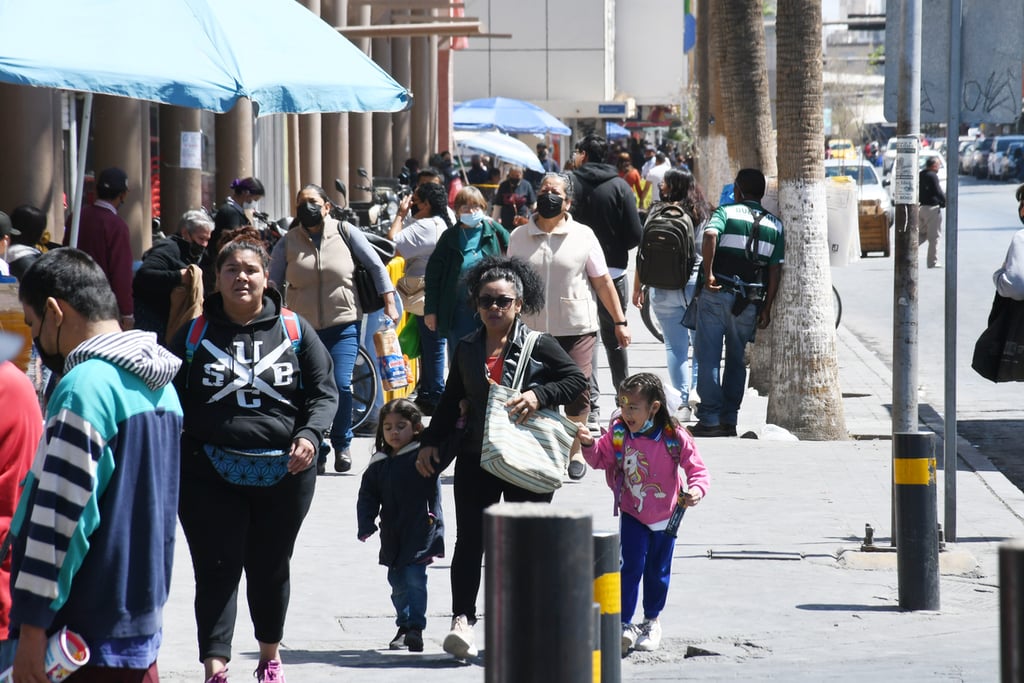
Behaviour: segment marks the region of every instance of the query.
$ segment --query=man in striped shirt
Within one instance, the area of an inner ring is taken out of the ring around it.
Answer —
[[[757,169],[743,169],[738,172],[734,183],[735,203],[721,206],[714,212],[705,229],[702,249],[703,261],[703,288],[696,301],[695,351],[698,363],[699,422],[689,429],[694,436],[736,436],[737,417],[745,387],[746,376],[744,353],[746,343],[753,341],[756,329],[766,327],[770,322],[771,310],[781,276],[784,251],[783,226],[781,221],[760,205],[766,186],[765,176]],[[723,344],[725,348],[725,363],[720,375],[716,371],[720,366]]]
[[[11,625],[19,631],[13,680],[45,681],[44,664],[47,637],[64,626],[83,637],[91,651],[89,681],[156,681],[163,612],[169,589],[176,530],[182,412],[172,381],[182,361],[157,344],[154,333],[120,330],[118,303],[101,267],[84,251],[67,247],[44,253],[24,274],[18,294],[42,361],[61,377],[48,402],[43,443],[26,480],[11,527],[13,541]]]

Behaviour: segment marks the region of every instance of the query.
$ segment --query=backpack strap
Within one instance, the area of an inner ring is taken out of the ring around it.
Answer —
[[[194,354],[205,334],[208,324],[205,314],[201,314],[191,321],[188,333],[186,339],[186,347],[185,351],[187,363],[191,364],[193,360]]]
[[[281,307],[280,320],[282,327],[292,344],[293,351],[298,354],[302,335],[297,313],[285,307]]]

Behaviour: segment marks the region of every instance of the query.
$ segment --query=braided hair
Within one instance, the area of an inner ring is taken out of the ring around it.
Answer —
[[[415,191],[416,197],[422,202],[426,203],[430,208],[430,216],[440,217],[448,228],[454,227],[448,214],[447,194],[443,186],[432,182],[419,185]]]

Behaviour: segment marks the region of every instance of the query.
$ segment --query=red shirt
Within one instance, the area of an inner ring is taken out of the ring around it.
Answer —
[[[133,315],[132,270],[133,261],[128,224],[117,213],[104,206],[100,204],[89,205],[82,208],[77,247],[89,254],[100,266],[106,275],[116,298],[121,316]],[[70,237],[69,229],[65,234],[65,244]]]
[[[486,365],[490,379],[495,383],[500,384],[501,377],[503,366],[503,358],[500,356],[495,356],[486,358]]]

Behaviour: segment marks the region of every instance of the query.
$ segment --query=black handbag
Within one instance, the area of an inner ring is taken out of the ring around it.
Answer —
[[[975,344],[971,367],[981,376],[994,382],[1024,381],[1024,302],[1004,297],[996,293],[988,320],[988,325]]]
[[[364,313],[376,312],[384,307],[383,297],[377,292],[372,273],[359,259],[353,251],[349,234],[349,229],[359,229],[342,220],[338,227],[339,233],[351,253],[355,266],[353,277],[353,282],[358,300]],[[395,243],[381,236],[363,232],[365,237],[382,265],[386,267],[395,254]]]

